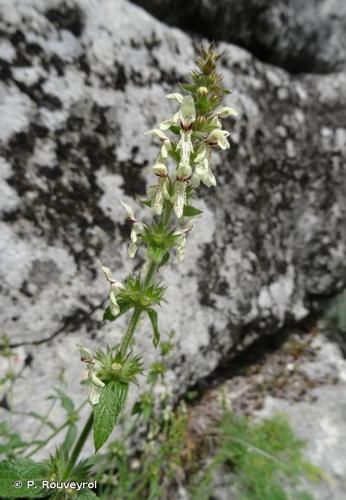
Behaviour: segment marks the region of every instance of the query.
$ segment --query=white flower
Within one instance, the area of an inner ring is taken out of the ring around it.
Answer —
[[[83,362],[85,362],[89,364],[93,362],[93,356],[91,350],[82,346],[77,344],[78,347],[80,352],[81,360]]]
[[[135,221],[135,217],[133,209],[128,205],[125,203],[121,201],[120,202],[121,204],[125,209],[127,213],[127,217],[129,220],[134,222]]]
[[[191,179],[191,183],[193,187],[198,187],[202,181],[207,187],[216,186],[216,180],[214,175],[210,167],[211,156],[211,152],[210,147],[203,143],[198,149],[197,154],[194,161],[195,163],[195,167],[193,175]]]
[[[182,217],[185,204],[186,204],[186,181],[177,179],[176,184],[176,189],[175,193],[173,197],[174,206],[174,210],[177,217],[178,218]]]
[[[175,95],[174,99],[178,100],[181,104],[179,111],[170,119],[166,120],[159,125],[161,131],[169,129],[171,126],[175,126],[179,125],[185,130],[189,129],[196,118],[196,113],[194,101],[192,96],[186,96],[184,97],[179,94],[171,94],[171,96]]]
[[[209,146],[214,147],[218,146],[223,150],[231,148],[227,138],[229,135],[228,131],[217,129],[213,129],[215,130],[211,131],[205,141]]]
[[[110,284],[109,298],[110,300],[110,309],[113,316],[117,316],[120,312],[120,308],[117,302],[117,295],[126,287],[119,281],[113,279],[111,271],[108,267],[104,266],[100,263],[103,272],[107,280]]]
[[[92,353],[89,349],[82,346],[78,346],[80,351],[82,361],[87,363],[88,373],[88,377],[90,382],[88,399],[92,407],[98,403],[101,391],[105,384],[98,376],[98,373],[102,367],[98,361],[94,357]]]
[[[220,117],[221,118],[225,118],[229,116],[238,116],[238,112],[234,109],[230,107],[223,107],[214,111],[214,114]]]
[[[179,113],[180,120],[182,128],[186,129],[190,128],[190,127],[195,120],[196,118],[196,113],[194,101],[192,96],[185,96],[182,101],[181,106]]]
[[[176,256],[179,263],[184,258],[186,242],[186,235],[192,228],[191,224],[185,228],[181,230],[174,233],[174,235],[178,237],[176,241]]]
[[[137,249],[136,243],[139,235],[143,233],[144,229],[144,225],[141,221],[136,221],[134,212],[132,208],[125,203],[121,202],[122,205],[125,209],[127,213],[127,217],[132,225],[130,236],[130,244],[128,250],[128,255],[132,258],[135,256]]]
[[[172,99],[177,100],[180,104],[182,103],[184,98],[182,94],[178,93],[172,93],[166,96],[168,99]]]
[[[151,205],[153,210],[156,215],[161,215],[163,210],[164,200],[170,198],[167,189],[167,185],[169,182],[168,173],[166,165],[162,163],[156,163],[153,168],[155,174],[158,178],[158,182],[156,186],[152,186],[148,191],[148,195],[151,200]]]
[[[193,151],[193,146],[191,138],[192,132],[191,130],[186,131],[182,130],[181,133],[181,137],[177,145],[177,149],[182,151],[181,152],[181,156],[180,161],[184,163],[189,163],[190,159],[190,156]]]
[[[206,157],[203,160],[196,164],[194,172],[191,181],[193,187],[198,187],[201,182],[208,187],[216,186],[216,180],[214,175],[209,165],[209,161]]]
[[[89,403],[93,406],[97,405],[98,404],[102,388],[94,385],[90,383],[88,398]]]
[[[89,369],[88,375],[90,382],[88,400],[92,406],[96,405],[99,401],[100,394],[102,389],[106,384],[97,376],[97,374],[101,367],[99,363],[95,360],[92,364],[88,365],[88,371]]]

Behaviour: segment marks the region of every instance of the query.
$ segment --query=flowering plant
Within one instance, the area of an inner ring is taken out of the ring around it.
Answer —
[[[48,463],[36,463],[28,459],[50,439],[38,444],[27,456],[7,463],[2,467],[19,478],[29,473],[39,478],[49,475],[61,481],[84,478],[89,470],[84,461],[77,463],[81,451],[92,429],[96,451],[106,443],[125,405],[130,386],[137,381],[139,375],[144,372],[141,357],[133,352],[135,330],[141,317],[146,314],[152,326],[152,339],[155,348],[160,344],[160,335],[157,308],[164,300],[165,287],[155,281],[158,270],[167,263],[173,252],[179,263],[184,257],[186,241],[196,219],[202,212],[192,204],[201,183],[208,188],[214,187],[217,182],[212,166],[212,151],[218,149],[225,150],[230,147],[228,140],[229,132],[222,128],[222,119],[238,114],[234,109],[221,106],[223,97],[230,92],[223,87],[221,77],[216,70],[216,64],[220,56],[212,46],[202,49],[190,82],[180,85],[185,94],[175,93],[166,96],[178,106],[175,114],[147,133],[160,143],[160,150],[152,168],[156,181],[148,188],[146,198],[139,201],[152,210],[153,218],[151,225],[138,220],[132,207],[122,202],[128,221],[131,227],[128,254],[132,259],[139,248],[146,249],[146,263],[141,274],[130,276],[122,282],[114,278],[110,269],[101,263],[101,267],[109,286],[109,304],[104,313],[103,320],[114,322],[122,315],[132,311],[127,328],[119,346],[100,348],[93,352],[87,347],[80,346],[81,359],[88,371],[89,399],[92,411],[79,437],[75,439],[75,409],[70,399],[59,393],[64,407],[68,412],[68,422],[52,433],[53,437],[70,423],[73,432],[69,433],[62,445]],[[7,495],[12,486],[8,485]],[[41,494],[38,489],[35,495]]]

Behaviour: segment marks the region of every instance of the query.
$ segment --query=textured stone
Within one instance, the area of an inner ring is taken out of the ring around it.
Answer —
[[[76,344],[103,345],[119,341],[126,318],[113,325],[100,322],[108,291],[97,264],[98,257],[121,279],[143,262],[143,254],[134,261],[127,259],[128,231],[119,199],[133,204],[132,197],[143,194],[152,177],[149,169],[158,149],[143,132],[168,115],[175,109],[165,98],[188,73],[196,54],[194,41],[181,31],[165,26],[138,7],[123,0],[83,1],[32,0],[7,2],[0,0],[1,64],[1,114],[0,136],[1,176],[1,245],[2,331],[10,337],[12,345],[24,347],[27,361],[15,395],[19,408],[44,410],[45,398],[63,366],[75,397],[81,401],[87,391],[79,386],[82,373]],[[320,298],[332,295],[345,285],[345,240],[346,74],[292,77],[280,69],[260,63],[244,50],[226,43],[219,46],[226,50],[221,69],[227,86],[235,90],[227,101],[241,113],[233,127],[231,151],[217,158],[214,165],[219,184],[215,190],[201,189],[199,205],[205,212],[191,233],[184,263],[178,267],[174,261],[159,275],[168,285],[167,300],[160,317],[162,331],[176,330],[177,349],[172,358],[169,380],[177,395],[212,370],[241,343],[249,342],[256,336],[277,332],[284,325],[300,320],[317,307]],[[144,319],[137,335],[137,347],[149,361],[154,356],[149,325]],[[148,214],[138,206],[138,215]]]
[[[334,376],[334,385],[323,385],[311,390],[312,401],[299,401],[292,406],[292,402],[267,396],[263,410],[258,414],[262,417],[268,417],[276,413],[285,412],[296,434],[306,442],[306,455],[309,460],[323,470],[325,479],[318,484],[310,483],[305,484],[316,500],[343,500],[345,495],[346,481],[345,449],[346,417],[346,404],[344,396],[346,387],[346,363],[338,347],[322,338],[317,338],[314,344],[319,349],[318,356],[305,367],[305,371],[312,380]]]
[[[186,2],[182,0],[133,0],[167,23],[201,34],[215,40],[222,40],[242,46],[264,61],[279,65],[293,72],[331,72],[345,67],[346,59],[346,42],[345,38],[346,22],[346,3],[342,0],[244,0],[240,2],[236,0],[190,0]]]

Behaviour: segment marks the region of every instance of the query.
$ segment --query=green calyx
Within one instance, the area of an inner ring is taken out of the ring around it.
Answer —
[[[144,311],[161,304],[164,300],[164,293],[167,288],[153,283],[148,285],[145,285],[143,280],[138,276],[129,276],[123,284],[124,286],[118,293],[116,298],[120,311],[118,315],[114,316],[111,311],[110,307],[107,307],[104,313],[103,319],[106,320],[113,321],[124,312],[125,312],[132,308]]]
[[[143,374],[143,366],[140,355],[133,356],[131,352],[124,356],[119,349],[113,351],[109,346],[105,349],[98,349],[95,354],[95,359],[97,362],[98,369],[96,374],[97,378],[105,384],[112,382],[119,382],[128,384],[132,382],[136,383],[138,375]]]
[[[144,232],[142,236],[142,240],[147,244],[148,251],[148,255],[149,259],[159,264],[169,255],[169,251],[176,245],[178,238],[176,234],[174,229],[169,229],[161,222],[153,225],[145,228]]]

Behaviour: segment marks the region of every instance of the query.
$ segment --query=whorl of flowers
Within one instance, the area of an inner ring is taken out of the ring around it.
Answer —
[[[194,195],[194,191],[202,184],[209,188],[215,186],[217,182],[212,169],[212,150],[220,149],[224,150],[230,147],[228,140],[229,132],[222,129],[222,119],[237,115],[236,111],[229,107],[221,107],[221,103],[225,94],[230,92],[222,86],[222,77],[216,72],[216,63],[220,56],[211,45],[206,49],[202,48],[200,58],[197,62],[197,68],[192,71],[192,82],[180,85],[188,94],[173,93],[166,96],[169,100],[176,101],[179,107],[173,117],[162,122],[155,128],[147,132],[160,141],[161,145],[160,151],[151,170],[157,178],[156,184],[150,186],[147,193],[148,197],[144,202],[152,208],[154,214],[158,216],[162,214],[165,204],[172,204],[177,218],[183,229],[177,244],[177,253],[178,261],[183,256],[187,230],[191,229],[191,224],[186,225],[186,216],[191,217],[198,214],[189,211],[190,201]],[[131,208],[123,204],[127,211],[128,219],[132,223],[131,240],[128,254],[133,257],[144,230],[143,224],[137,221]]]

